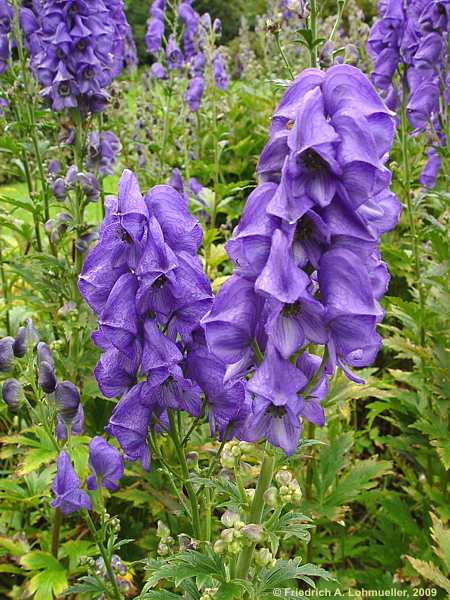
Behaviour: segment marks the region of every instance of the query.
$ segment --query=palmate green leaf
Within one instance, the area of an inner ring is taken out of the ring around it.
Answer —
[[[68,584],[67,575],[66,571],[59,561],[49,553],[40,551],[32,551],[22,557],[20,561],[23,567],[32,571],[40,571],[27,582],[27,587],[29,591],[33,596],[35,600],[52,600],[53,596],[57,596],[64,591]]]
[[[327,581],[337,581],[328,571],[309,563],[300,566],[300,559],[296,558],[288,561],[279,559],[271,569],[263,569],[260,574],[256,588],[258,598],[274,597],[272,592],[274,589],[287,587],[290,582],[297,579],[305,582],[312,587],[316,588],[316,582],[310,577],[318,577]]]
[[[95,577],[91,576],[85,576],[81,577],[77,583],[66,588],[61,594],[61,596],[67,596],[75,594],[79,594],[83,593],[90,594],[89,598],[95,599],[102,595],[105,591],[105,587],[102,582],[102,581]]]
[[[352,465],[349,472],[338,480],[336,487],[326,500],[326,505],[331,506],[340,506],[348,503],[352,501],[363,491],[371,488],[377,485],[376,478],[386,475],[392,467],[392,463],[388,461],[373,459],[358,461]]]
[[[225,582],[226,576],[223,558],[212,552],[205,554],[195,551],[190,551],[169,558],[165,560],[152,560],[147,562],[146,566],[152,573],[148,579],[144,589],[146,590],[156,586],[163,579],[171,581],[177,586],[181,584],[187,579],[199,577],[210,576],[220,582]]]
[[[221,479],[213,478],[209,479],[195,476],[191,476],[192,482],[196,484],[205,486],[205,487],[214,489],[217,493],[222,494],[228,497],[232,501],[238,504],[242,501],[240,495],[237,485],[232,482],[225,479]]]
[[[340,470],[345,466],[349,459],[347,454],[353,442],[353,436],[351,432],[347,432],[335,440],[328,446],[321,450],[319,464],[314,481],[318,494],[318,499],[324,499],[327,492],[331,485],[333,485]]]
[[[312,520],[307,516],[300,513],[289,512],[279,517],[270,528],[270,531],[277,536],[284,536],[284,540],[291,537],[295,537],[305,542],[309,541],[311,536],[309,530],[315,526],[311,522]]]

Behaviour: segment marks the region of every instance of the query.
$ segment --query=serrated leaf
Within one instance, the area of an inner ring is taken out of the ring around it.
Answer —
[[[27,569],[41,571],[33,576],[27,584],[28,591],[33,594],[35,600],[52,600],[53,596],[57,596],[67,588],[68,583],[66,570],[64,568],[55,557],[48,553],[40,551],[34,551],[23,556],[20,562]]]
[[[450,532],[437,517],[434,513],[430,513],[433,524],[431,530],[432,537],[436,545],[434,549],[437,555],[445,564],[450,573]]]
[[[406,557],[413,567],[422,577],[428,581],[430,581],[445,590],[450,594],[450,580],[442,574],[440,570],[432,563],[413,558],[413,557],[406,555]]]

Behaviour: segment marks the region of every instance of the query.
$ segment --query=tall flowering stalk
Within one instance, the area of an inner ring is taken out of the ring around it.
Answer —
[[[134,461],[139,460],[146,470],[150,465],[150,449],[147,444],[149,429],[167,431],[172,438],[187,479],[187,467],[181,446],[180,433],[174,413],[182,410],[197,418],[203,414],[200,385],[187,372],[187,359],[200,319],[211,306],[212,298],[210,286],[197,255],[202,238],[200,225],[189,213],[185,199],[169,186],[156,186],[143,198],[134,175],[126,170],[120,179],[118,197],[108,199],[106,216],[101,229],[99,242],[86,259],[79,283],[81,294],[97,315],[99,328],[93,335],[93,341],[103,351],[94,373],[100,389],[107,398],[121,396],[106,430],[117,439],[128,459]],[[199,535],[200,528],[197,503],[192,486],[187,480],[185,484],[189,493],[195,535]]]
[[[212,352],[228,365],[226,379],[233,381],[238,374],[251,375],[246,387],[252,398],[245,435],[248,442],[264,438],[290,455],[296,450],[303,418],[321,426],[325,420],[321,403],[327,391],[327,380],[338,365],[352,381],[362,382],[351,368],[371,365],[379,349],[380,338],[375,329],[384,314],[378,302],[386,290],[389,278],[378,247],[381,234],[396,226],[400,212],[400,203],[389,190],[391,175],[385,165],[393,139],[394,125],[392,115],[362,73],[353,66],[334,66],[326,74],[314,68],[303,71],[286,93],[274,113],[269,141],[262,153],[258,167],[260,183],[247,202],[241,221],[227,245],[228,252],[235,265],[235,272],[220,290],[211,310],[203,320],[207,342]],[[322,354],[318,356],[311,345],[322,346]]]

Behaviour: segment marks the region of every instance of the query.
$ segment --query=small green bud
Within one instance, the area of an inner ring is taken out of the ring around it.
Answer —
[[[157,525],[157,529],[156,533],[157,537],[163,540],[169,537],[170,535],[170,530],[166,524],[162,521],[158,519]]]
[[[213,548],[215,553],[220,555],[224,553],[226,549],[226,545],[224,540],[222,539],[218,539],[214,544]]]
[[[165,556],[169,554],[170,550],[168,545],[162,542],[160,542],[157,549],[158,554],[162,556]]]
[[[242,535],[249,540],[254,543],[259,543],[263,541],[264,537],[264,532],[262,526],[258,524],[249,524],[242,528]]]
[[[268,548],[260,548],[255,554],[255,562],[258,566],[265,567],[270,565],[273,564],[273,560],[274,560],[272,555]]]
[[[234,456],[232,455],[230,451],[225,451],[225,448],[221,456],[220,461],[222,466],[227,469],[232,469],[234,468],[235,460]]]
[[[229,552],[233,554],[237,554],[241,551],[242,547],[241,543],[237,541],[233,541],[229,546],[228,548]]]
[[[249,488],[245,490],[246,497],[250,503],[251,502],[252,502],[254,498],[255,493],[255,489],[253,488]]]
[[[263,497],[266,504],[271,507],[275,507],[278,505],[279,499],[278,491],[276,487],[272,486],[266,490]]]
[[[239,446],[236,446],[231,449],[231,453],[235,458],[239,458],[241,455],[241,450]]]
[[[245,526],[245,522],[239,520],[235,522],[234,527],[235,530],[240,530]]]
[[[231,528],[223,529],[220,535],[223,540],[227,543],[231,543],[233,540],[235,531]]]
[[[222,522],[224,526],[229,528],[234,527],[235,523],[239,521],[239,513],[235,511],[229,510],[228,510],[222,515],[221,519],[221,523]]]
[[[285,468],[284,468],[278,472],[275,477],[275,478],[277,482],[280,486],[288,486],[290,482],[291,482],[293,478],[292,473]]]

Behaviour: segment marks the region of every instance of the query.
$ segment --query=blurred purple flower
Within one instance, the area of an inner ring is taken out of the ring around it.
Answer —
[[[81,489],[81,481],[75,472],[68,454],[64,449],[59,454],[57,461],[57,473],[52,485],[52,490],[55,498],[51,504],[52,508],[60,508],[61,512],[66,515],[79,511],[83,509],[92,510],[92,504],[87,492]]]
[[[92,474],[86,479],[86,483],[89,490],[93,490],[97,489],[97,482],[99,481],[101,486],[113,491],[117,489],[117,483],[123,475],[124,469],[122,458],[117,449],[112,446],[99,436],[95,436],[89,443],[89,464]]]

